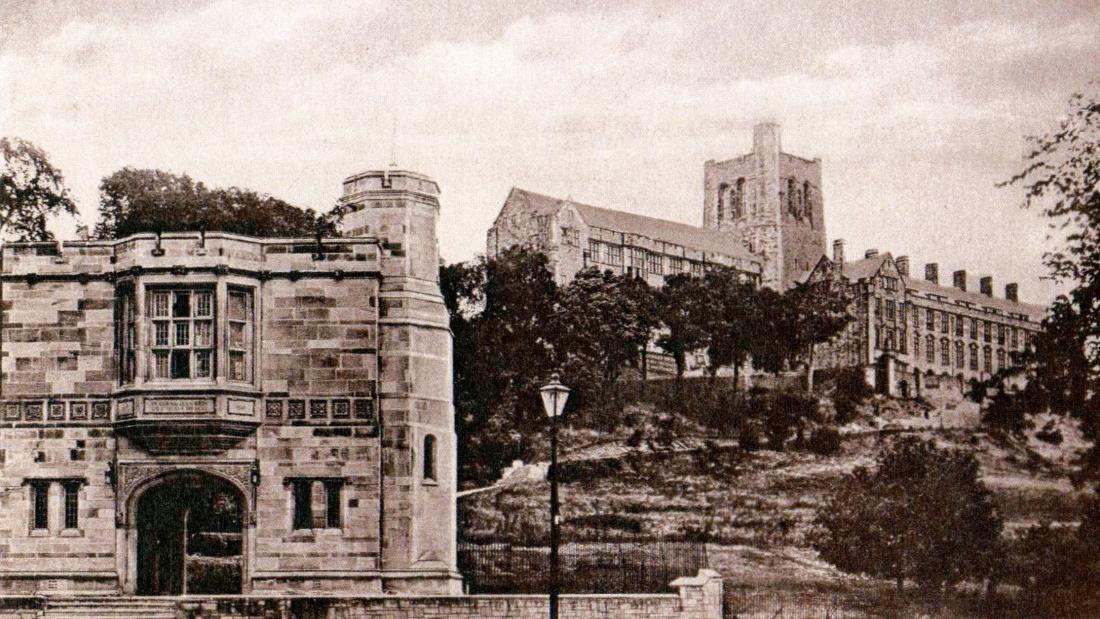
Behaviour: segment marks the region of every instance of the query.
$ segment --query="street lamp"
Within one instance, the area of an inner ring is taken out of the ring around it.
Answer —
[[[544,409],[551,420],[551,461],[549,471],[551,489],[550,500],[551,532],[550,548],[551,578],[549,597],[549,619],[558,619],[558,599],[560,591],[559,563],[558,548],[560,542],[557,459],[557,419],[563,413],[570,390],[560,382],[559,375],[555,373],[548,384],[539,389]]]

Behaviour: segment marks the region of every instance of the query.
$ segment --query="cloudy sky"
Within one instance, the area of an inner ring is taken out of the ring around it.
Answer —
[[[485,232],[511,186],[695,224],[701,223],[703,161],[733,157],[750,149],[752,124],[767,119],[782,124],[784,151],[823,159],[827,233],[847,240],[850,256],[870,247],[912,256],[915,267],[938,260],[941,274],[966,267],[973,276],[993,273],[998,294],[1006,281],[1019,280],[1023,297],[1045,301],[1056,289],[1040,279],[1046,227],[1034,212],[1020,211],[1016,191],[994,187],[1021,167],[1025,136],[1050,128],[1064,111],[1067,97],[1100,75],[1100,4],[1093,0],[1040,3],[929,3],[922,9],[855,0],[829,6],[817,1],[576,3],[567,1],[390,3],[378,2],[133,2],[0,0],[0,135],[17,135],[39,144],[65,173],[87,223],[95,222],[98,179],[123,166],[152,167],[188,173],[210,184],[247,186],[316,210],[330,208],[346,175],[387,164],[394,150],[398,164],[436,177],[443,189],[440,246],[447,261],[468,259],[483,248]],[[74,221],[57,222],[59,236],[70,236]]]

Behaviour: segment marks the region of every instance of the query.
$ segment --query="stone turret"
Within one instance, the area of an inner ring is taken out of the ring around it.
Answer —
[[[400,591],[424,593],[460,593],[460,577],[456,570],[456,440],[454,432],[452,397],[451,337],[448,316],[438,285],[439,258],[436,227],[439,210],[439,187],[430,177],[403,170],[380,170],[351,175],[344,182],[343,204],[349,209],[341,226],[350,234],[377,236],[382,244],[381,268],[383,277],[380,295],[380,375],[379,396],[382,434],[383,514],[381,569],[385,572],[414,571],[423,575],[417,580],[400,580]]]

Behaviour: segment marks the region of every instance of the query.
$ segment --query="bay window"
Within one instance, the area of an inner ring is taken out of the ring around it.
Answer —
[[[139,284],[121,286],[116,303],[116,335],[118,362],[119,383],[186,381],[210,382],[220,379],[242,382],[253,382],[254,312],[252,289],[221,285],[212,282],[197,286],[151,285],[143,287]]]

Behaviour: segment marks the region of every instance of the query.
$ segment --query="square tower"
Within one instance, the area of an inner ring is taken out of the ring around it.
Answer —
[[[780,290],[786,289],[812,268],[825,251],[825,237],[820,159],[807,159],[782,152],[779,126],[773,122],[755,125],[752,152],[733,159],[717,162],[710,160],[705,163],[704,227],[730,232],[762,260],[762,284]]]

